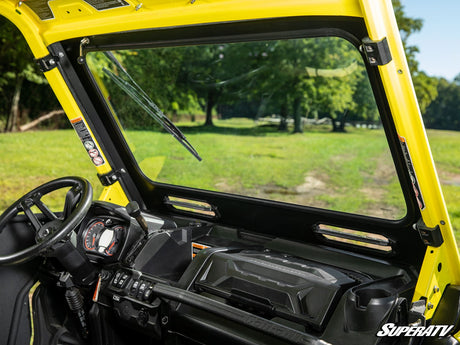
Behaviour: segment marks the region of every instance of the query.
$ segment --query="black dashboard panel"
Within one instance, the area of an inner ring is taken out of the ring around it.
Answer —
[[[137,220],[128,215],[125,208],[103,202],[94,202],[78,232],[79,247],[100,270],[100,278],[93,300],[100,309],[94,316],[101,328],[108,327],[102,315],[108,315],[121,325],[136,329],[151,339],[160,339],[164,336],[195,340],[191,344],[212,343],[209,337],[219,334],[234,344],[247,344],[237,339],[253,339],[251,344],[263,344],[266,339],[277,340],[272,344],[315,344],[346,336],[346,343],[372,342],[381,324],[408,317],[399,312],[413,290],[416,282],[409,267],[393,265],[382,260],[367,266],[369,259],[351,253],[335,251],[326,247],[314,247],[272,237],[256,236],[243,230],[182,218],[171,218],[142,213],[149,229],[143,231]],[[346,328],[351,331],[339,334],[337,330]],[[200,327],[200,335],[195,333],[195,327]]]
[[[124,208],[107,202],[95,201],[89,211],[78,232],[78,246],[84,251],[91,261],[95,262],[108,263],[117,262],[126,256],[126,252],[130,250],[134,243],[137,243],[142,236],[142,231],[137,223],[129,216]]]
[[[333,307],[344,291],[359,283],[355,279],[333,267],[316,263],[269,251],[260,252],[252,250],[234,253],[218,252],[213,255],[201,269],[195,281],[195,289],[223,298],[230,304],[247,310],[250,309],[271,318],[276,317],[284,318],[318,330],[322,328]]]

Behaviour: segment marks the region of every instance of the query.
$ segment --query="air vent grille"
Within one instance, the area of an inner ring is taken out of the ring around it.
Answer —
[[[200,201],[196,200],[179,197],[170,196],[166,196],[165,200],[165,204],[169,205],[177,210],[198,214],[203,215],[210,217],[216,217],[217,213],[215,207],[204,201]]]
[[[378,234],[354,230],[320,224],[315,227],[314,232],[318,234],[325,239],[329,241],[339,242],[345,244],[349,244],[376,250],[387,253],[392,252],[393,248],[392,248],[390,239],[382,235]]]

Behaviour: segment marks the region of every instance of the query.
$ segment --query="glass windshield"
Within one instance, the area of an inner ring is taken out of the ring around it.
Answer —
[[[140,167],[151,179],[160,182],[359,214],[399,220],[405,214],[406,208],[362,58],[358,50],[346,40],[334,37],[322,37],[158,48],[112,52],[118,63],[102,52],[90,52],[87,57],[88,63],[106,101],[124,130],[127,141]],[[166,118],[181,130],[203,159],[199,161],[174,139],[173,135],[155,120],[149,110],[144,107],[117,82],[117,77],[138,85],[137,96],[145,93]],[[124,70],[131,76],[126,78]]]

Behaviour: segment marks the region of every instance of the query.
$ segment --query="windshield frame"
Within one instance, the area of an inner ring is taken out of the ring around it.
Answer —
[[[244,228],[252,232],[264,227],[264,234],[270,236],[280,236],[313,243],[319,243],[317,237],[307,229],[318,223],[340,226],[344,226],[363,231],[370,229],[376,233],[384,234],[397,244],[394,255],[412,263],[418,255],[410,256],[403,252],[409,243],[414,243],[414,236],[419,237],[418,233],[412,230],[412,224],[420,218],[420,214],[402,153],[395,127],[377,68],[366,65],[367,70],[404,197],[407,209],[406,216],[399,220],[389,220],[273,201],[218,192],[206,191],[182,186],[170,185],[150,180],[141,170],[127,144],[122,131],[106,106],[100,91],[86,66],[78,66],[74,64],[78,75],[90,92],[90,96],[97,107],[95,122],[102,124],[107,128],[102,142],[114,142],[113,148],[108,146],[109,158],[118,157],[117,161],[113,166],[125,168],[129,171],[123,178],[123,185],[130,195],[139,198],[144,208],[157,210],[167,213],[181,213],[171,209],[163,200],[169,195],[201,200],[217,206],[220,215],[212,221]],[[95,36],[90,38],[90,43],[84,47],[84,52],[164,46],[259,40],[265,39],[328,36],[336,36],[348,39],[357,49],[361,43],[359,37],[366,37],[366,31],[364,21],[358,18],[332,17],[295,17],[220,24],[210,24],[171,28],[161,28],[137,32]],[[252,207],[253,216],[240,216],[237,209],[242,203]],[[80,41],[71,39],[75,54]],[[295,228],[285,235],[280,227]],[[270,214],[275,210],[281,220],[275,220]],[[207,216],[193,215],[198,218],[209,219]],[[421,253],[424,248],[416,246]]]

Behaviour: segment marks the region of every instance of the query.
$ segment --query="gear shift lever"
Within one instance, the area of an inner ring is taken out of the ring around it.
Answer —
[[[135,218],[138,223],[143,230],[146,238],[148,237],[148,227],[147,223],[145,219],[141,214],[140,208],[137,202],[135,201],[130,201],[126,206],[126,210],[129,215],[134,218]]]

